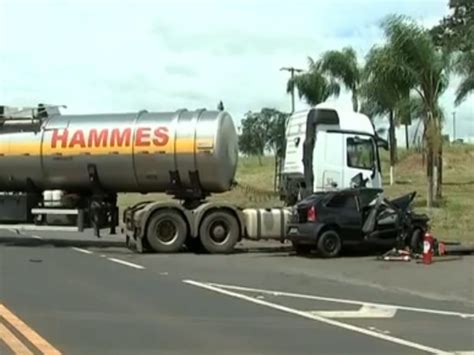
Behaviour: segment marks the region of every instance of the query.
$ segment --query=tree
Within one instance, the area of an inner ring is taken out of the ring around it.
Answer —
[[[323,54],[319,62],[321,70],[329,75],[333,80],[337,81],[351,91],[352,97],[353,110],[357,112],[359,108],[359,87],[361,76],[361,68],[358,66],[356,53],[354,49],[350,47],[346,47],[341,50],[331,50],[324,53]]]
[[[442,48],[448,51],[456,53],[458,57],[455,66],[455,70],[461,77],[461,82],[456,92],[455,104],[459,105],[470,93],[474,91],[474,1],[470,0],[449,0],[449,8],[452,10],[450,14],[442,19],[438,25],[433,27],[430,32],[435,43],[438,48]]]
[[[239,148],[243,153],[251,155],[257,155],[260,165],[262,165],[261,157],[263,156],[268,139],[268,133],[269,123],[264,121],[262,116],[258,113],[248,112],[242,122],[242,132],[239,138]]]
[[[270,127],[269,134],[268,145],[273,151],[275,155],[274,178],[274,188],[276,189],[278,185],[281,174],[281,170],[285,154],[286,142],[286,125],[289,114],[281,112],[275,109],[262,108],[262,114],[270,115]]]
[[[265,108],[261,110],[261,114],[266,115],[270,117],[270,125],[269,130],[268,143],[269,147],[273,150],[277,159],[282,159],[285,153],[286,137],[286,124],[289,114],[281,112],[275,109]]]
[[[455,64],[455,69],[457,73],[461,76],[461,82],[457,88],[456,93],[455,104],[458,105],[464,101],[466,97],[474,91],[474,50],[460,54]]]
[[[438,101],[441,95],[447,87],[449,78],[450,57],[447,52],[437,49],[429,32],[411,20],[403,16],[390,16],[383,22],[383,28],[393,60],[399,69],[398,74],[402,80],[413,84],[413,89],[421,98],[423,105],[424,138],[426,150],[427,164],[427,207],[432,207],[434,200],[434,175],[438,178],[442,164],[441,120]],[[441,194],[441,184],[438,184],[439,191],[437,191],[438,198]],[[433,172],[437,169],[438,173]]]
[[[390,167],[390,184],[394,184],[394,169],[397,159],[397,146],[395,129],[398,122],[408,122],[407,112],[402,109],[402,104],[409,96],[410,89],[414,84],[414,79],[399,74],[404,69],[399,62],[395,60],[393,49],[389,43],[381,47],[374,46],[369,52],[366,58],[366,63],[362,75],[363,81],[360,90],[364,100],[362,104],[362,111],[368,111],[372,117],[380,115],[388,115],[389,125]]]
[[[312,58],[308,58],[309,63],[309,67],[308,71],[294,76],[294,78],[289,80],[287,84],[287,93],[292,93],[295,86],[298,89],[299,97],[304,99],[310,105],[316,105],[327,100],[331,96],[339,96],[340,90],[340,86],[335,81],[328,78],[326,74],[322,71],[320,63],[316,63]]]
[[[451,10],[451,14],[443,18],[438,25],[431,29],[430,33],[435,43],[438,47],[442,47],[450,51],[457,51],[468,52],[474,50],[474,1],[470,0],[449,0],[449,7]]]
[[[262,163],[261,158],[264,154],[265,150],[270,149],[274,151],[276,158],[280,159],[284,156],[285,138],[285,129],[286,119],[288,115],[272,108],[264,108],[259,112],[248,112],[242,122],[242,132],[239,138],[239,150],[244,153],[257,156],[261,165]]]

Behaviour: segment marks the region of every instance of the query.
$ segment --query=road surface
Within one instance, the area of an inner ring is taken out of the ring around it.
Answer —
[[[457,295],[432,292],[424,298],[419,292],[406,292],[379,283],[369,284],[357,283],[339,276],[330,278],[336,265],[346,265],[344,260],[314,260],[291,256],[290,250],[274,248],[243,249],[234,255],[199,255],[184,253],[169,255],[146,254],[139,255],[123,248],[121,238],[111,237],[99,240],[77,234],[66,236],[52,233],[29,236],[0,231],[0,354],[7,354],[327,354],[392,354],[467,353],[474,351],[474,304],[469,296],[469,284]],[[373,260],[352,258],[352,264],[377,263]],[[411,265],[418,270],[420,280],[424,277],[422,265]],[[466,265],[473,267],[472,258]]]

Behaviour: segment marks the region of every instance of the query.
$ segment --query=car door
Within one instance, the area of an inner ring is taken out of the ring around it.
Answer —
[[[343,193],[337,194],[328,202],[326,206],[340,228],[341,237],[344,242],[356,242],[362,240],[362,223],[361,212],[359,211],[355,194],[350,192],[348,193]]]

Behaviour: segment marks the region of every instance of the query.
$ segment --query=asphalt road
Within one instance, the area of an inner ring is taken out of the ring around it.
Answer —
[[[412,263],[391,265],[389,270],[380,266],[370,270],[376,262],[367,257],[332,260],[320,260],[291,257],[288,249],[248,243],[235,255],[219,256],[182,253],[172,255],[136,254],[122,247],[122,238],[110,237],[99,240],[81,235],[39,234],[34,238],[0,231],[0,353],[37,354],[343,354],[417,354],[474,351],[474,286],[467,277],[459,291],[446,291],[436,274]],[[418,289],[411,290],[409,281],[397,282],[392,276],[402,272],[414,279],[414,270],[418,271]],[[461,267],[468,275],[472,270],[474,259],[468,257],[447,268]],[[385,285],[377,271],[381,267],[387,274]],[[354,273],[358,266],[364,271],[365,279]],[[423,296],[423,282],[430,292]],[[433,271],[444,266],[433,265]]]

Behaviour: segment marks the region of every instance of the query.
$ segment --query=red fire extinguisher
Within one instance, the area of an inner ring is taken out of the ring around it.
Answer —
[[[423,264],[430,264],[432,263],[432,259],[434,252],[434,239],[432,235],[429,231],[427,231],[424,236],[423,243]]]

